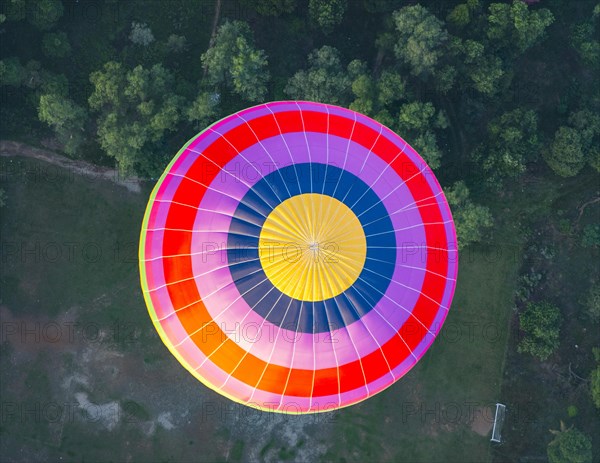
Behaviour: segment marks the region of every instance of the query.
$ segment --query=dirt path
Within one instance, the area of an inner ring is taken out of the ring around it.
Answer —
[[[117,170],[104,167],[97,166],[88,162],[79,160],[73,160],[49,150],[37,148],[23,143],[12,141],[0,140],[0,157],[9,157],[20,156],[38,160],[62,167],[80,175],[99,177],[113,182],[126,188],[130,191],[136,193],[141,192],[141,185],[142,179],[135,177],[122,177]]]

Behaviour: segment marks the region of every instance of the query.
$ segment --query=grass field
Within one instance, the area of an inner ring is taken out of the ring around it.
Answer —
[[[330,414],[313,416],[284,416],[255,412],[221,398],[197,382],[170,355],[154,331],[145,308],[139,285],[136,255],[139,229],[149,190],[137,195],[109,182],[74,176],[66,171],[17,158],[2,161],[2,187],[7,191],[7,204],[1,211],[2,264],[0,306],[2,317],[0,454],[11,461],[57,460],[60,456],[69,461],[121,461],[148,459],[155,461],[271,461],[288,460],[313,461],[317,458],[333,461],[485,461],[490,459],[489,435],[494,405],[499,396],[505,350],[522,243],[510,239],[513,230],[500,224],[491,242],[462,252],[456,296],[441,335],[419,364],[394,386],[362,404]]]

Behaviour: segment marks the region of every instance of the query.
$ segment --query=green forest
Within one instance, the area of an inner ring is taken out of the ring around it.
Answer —
[[[494,400],[508,405],[501,446],[484,442],[487,461],[593,462],[600,458],[600,113],[600,4],[595,1],[541,0],[165,0],[2,0],[0,12],[0,139],[52,151],[70,159],[119,170],[120,175],[152,185],[184,143],[212,123],[239,110],[267,101],[306,100],[343,106],[373,118],[402,136],[434,170],[450,204],[457,231],[462,275],[473,275],[473,282],[459,278],[458,304],[485,291],[486,281],[496,281],[502,298],[502,342],[493,348],[498,361],[489,380]],[[330,449],[319,457],[324,461],[428,461],[431,455],[415,447],[378,452],[377,435],[368,433],[373,419],[347,414],[338,431],[342,436],[355,426],[367,428],[355,439],[361,451]],[[12,213],[24,197],[3,160],[0,196],[2,239],[21,233]],[[14,280],[22,270],[7,267],[0,275],[3,289],[0,301],[14,312],[21,302]],[[243,439],[234,442],[231,451],[214,459],[248,461]],[[284,447],[274,459],[294,461],[298,456]],[[71,461],[89,461],[83,448],[68,454]],[[12,461],[20,461],[16,448],[0,447]],[[159,461],[181,461],[186,458],[171,452]],[[269,443],[259,459],[272,454],[279,444]],[[58,440],[55,457],[72,444]],[[83,207],[70,200],[65,204],[49,204],[45,207]],[[485,303],[470,300],[474,317]],[[10,425],[1,424],[0,436],[11,435]],[[61,198],[50,191],[42,193],[46,198]],[[430,437],[413,445],[429,446]],[[426,364],[418,374],[431,375]]]

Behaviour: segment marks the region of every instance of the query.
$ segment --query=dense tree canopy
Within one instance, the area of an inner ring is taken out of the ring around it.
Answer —
[[[474,40],[467,39],[466,41],[454,41],[456,46],[461,65],[461,71],[467,76],[471,86],[479,92],[488,96],[492,96],[498,92],[500,88],[500,83],[506,74],[502,60],[498,57],[493,55],[486,50],[486,46],[482,43]]]
[[[29,22],[36,27],[42,30],[47,30],[52,28],[56,24],[63,14],[64,10],[62,2],[59,0],[38,0],[29,2],[28,3],[27,9],[29,13],[28,18]]]
[[[129,37],[132,43],[145,47],[151,44],[155,39],[153,34],[150,28],[147,24],[143,23],[136,22],[132,22],[131,31]]]
[[[463,27],[470,23],[479,8],[479,0],[467,0],[465,3],[459,4],[455,6],[453,10],[449,13],[447,17],[447,21],[451,24],[458,27]]]
[[[153,158],[164,134],[175,129],[180,119],[183,105],[182,98],[173,93],[174,76],[159,63],[148,69],[139,65],[129,71],[121,63],[109,62],[99,71],[93,73],[90,77],[94,90],[89,99],[89,103],[92,110],[99,112],[98,125],[98,139],[105,152],[115,158],[124,172],[130,172],[137,168],[149,173],[154,171],[156,162]]]
[[[600,283],[596,282],[591,287],[585,299],[584,303],[586,311],[588,315],[593,322],[600,322]]]
[[[444,129],[449,125],[443,111],[436,111],[432,103],[412,102],[401,105],[396,126],[399,133],[411,140],[411,144],[421,155],[431,168],[438,168],[441,164],[442,153],[438,145],[434,129]]]
[[[352,83],[350,77],[342,65],[339,52],[335,48],[328,46],[312,51],[308,58],[309,66],[307,70],[298,71],[288,82],[285,91],[291,98],[307,100],[333,104],[343,104],[347,102],[350,92]]]
[[[219,95],[217,93],[205,92],[201,92],[189,107],[186,112],[186,115],[189,121],[194,121],[199,123],[199,128],[209,125],[213,119],[217,116],[218,112]]]
[[[49,33],[44,35],[42,45],[42,49],[45,55],[51,58],[63,58],[67,56],[71,53],[71,46],[68,39],[67,35],[63,32],[59,32],[55,33]]]
[[[458,244],[458,249],[463,249],[472,243],[479,242],[493,224],[492,215],[487,207],[473,203],[470,197],[470,193],[466,185],[463,181],[459,181],[450,188],[445,190],[445,195],[448,202],[451,207],[457,234]]]
[[[549,151],[546,152],[545,158],[550,167],[559,175],[565,177],[573,176],[580,172],[585,164],[585,159],[583,151],[581,136],[577,130],[573,128],[564,126],[559,128],[555,135],[555,137]]]
[[[596,363],[596,367],[592,371],[590,377],[590,389],[592,400],[595,406],[600,409],[600,347],[595,347],[597,348],[593,348],[593,353]],[[600,293],[598,296],[600,297]]]
[[[600,172],[600,116],[588,110],[581,110],[570,115],[569,120],[570,126],[561,126],[555,134],[553,142],[544,155],[545,160],[555,173],[563,177],[570,177],[578,174],[587,163]]]
[[[64,149],[68,154],[75,155],[85,137],[84,131],[87,118],[87,113],[85,109],[79,106],[69,99],[63,96],[56,94],[45,94],[40,97],[39,107],[38,112],[40,120],[51,126],[54,130],[59,141],[64,145]]]
[[[209,81],[215,85],[226,84],[243,98],[249,101],[259,101],[264,98],[267,92],[267,84],[269,77],[265,52],[254,47],[253,35],[247,23],[239,21],[228,22],[223,24],[219,29],[213,44],[202,56],[202,62],[205,67]]]
[[[348,69],[349,76],[352,80],[351,88],[355,99],[350,103],[349,108],[362,113],[380,119],[382,115],[385,120],[384,124],[393,127],[395,124],[388,110],[393,104],[406,98],[406,82],[399,73],[385,69],[378,78],[372,76],[364,62],[355,60],[349,64]]]
[[[377,82],[378,98],[379,105],[386,106],[392,104],[404,98],[406,94],[406,83],[403,77],[399,73],[385,69],[381,74]]]
[[[266,16],[279,16],[279,15],[293,12],[296,6],[296,0],[244,0],[244,4],[253,7],[257,13]]]
[[[519,316],[521,330],[525,333],[518,347],[519,352],[528,353],[542,360],[546,360],[558,347],[560,342],[559,334],[561,321],[561,314],[559,309],[554,305],[548,302],[541,302],[537,303],[529,303],[524,312]]]
[[[530,10],[527,4],[520,0],[513,0],[513,4],[499,3],[494,3],[489,6],[489,13],[487,18],[489,26],[487,32],[488,38],[495,42],[510,48],[515,47],[520,54],[535,44],[544,36],[546,28],[554,22],[554,17],[548,9],[542,8],[543,9]]]
[[[537,126],[537,114],[533,111],[519,108],[508,112],[492,120],[488,126],[488,142],[484,145],[479,147],[474,153],[475,157],[481,164],[484,170],[488,175],[487,181],[491,184],[499,185],[502,179],[508,177],[516,177],[525,172],[527,163],[536,160],[539,154],[539,140]]]
[[[555,437],[548,445],[547,450],[548,459],[550,463],[592,463],[592,443],[588,437],[575,428],[567,428],[561,423],[561,431],[554,431]]]
[[[347,0],[309,0],[309,13],[311,18],[325,33],[329,33],[333,31],[334,27],[341,23],[347,6]]]
[[[573,29],[571,36],[571,42],[573,46],[577,51],[583,63],[597,69],[600,65],[600,43],[597,37],[598,19],[600,16],[600,3],[594,7],[591,17],[586,19],[585,21],[576,25]]]
[[[19,87],[25,78],[26,74],[26,70],[17,57],[13,57],[1,60],[0,61],[0,85],[4,85],[16,87]]]
[[[421,5],[414,5],[403,8],[393,14],[397,40],[394,50],[397,57],[402,61],[407,64],[414,75],[421,76],[431,74],[434,70],[440,58],[444,52],[444,45],[448,38],[448,34],[444,28],[442,22]]]

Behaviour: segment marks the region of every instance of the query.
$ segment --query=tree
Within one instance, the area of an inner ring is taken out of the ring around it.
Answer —
[[[27,87],[33,89],[37,88],[42,84],[44,75],[44,70],[43,70],[40,62],[35,60],[29,60],[24,67],[25,71],[25,77],[22,83]]]
[[[578,430],[572,427],[567,428],[562,421],[560,431],[551,431],[556,437],[548,444],[547,451],[548,459],[550,463],[592,463],[592,444],[589,438]]]
[[[210,121],[214,119],[218,112],[217,109],[219,101],[219,94],[207,92],[201,92],[186,111],[187,118],[191,122],[198,122],[199,125],[206,126]]]
[[[238,54],[233,57],[233,64],[230,71],[232,78],[234,91],[245,98],[250,101],[259,101],[263,100],[266,94],[266,89],[265,70],[267,67],[267,60],[263,51],[254,49],[245,41],[238,40]]]
[[[27,13],[27,0],[11,0],[3,3],[3,13],[5,13],[7,21],[19,21],[25,18]]]
[[[402,0],[363,0],[363,6],[366,11],[370,13],[388,13],[392,12],[396,7],[397,9],[398,4],[402,3]]]
[[[379,78],[374,78],[368,70],[365,63],[358,60],[354,60],[348,66],[348,75],[352,79],[351,89],[356,99],[348,106],[354,110],[370,116],[374,116],[382,111],[387,107],[400,100],[404,99],[406,95],[406,85],[404,80],[398,73],[388,70],[384,70]]]
[[[479,92],[488,96],[492,96],[499,92],[502,79],[506,74],[502,60],[498,57],[486,51],[486,46],[481,42],[469,39],[465,40],[454,40],[453,44],[457,65],[461,72],[467,78],[460,81],[466,83]]]
[[[63,58],[67,56],[71,53],[71,46],[68,39],[66,33],[62,32],[55,33],[49,33],[44,35],[42,42],[42,50],[45,55],[51,58]]]
[[[600,147],[600,116],[591,111],[584,109],[571,114],[568,120],[570,126],[563,126],[558,129],[549,150],[545,154],[545,160],[555,173],[564,177],[570,177],[578,174],[584,167],[587,162],[600,172]]]
[[[592,400],[597,408],[600,408],[600,348],[597,347],[592,349],[593,354],[596,362],[596,368],[591,372],[590,381],[590,385]]]
[[[38,96],[45,94],[52,94],[66,97],[69,92],[69,84],[67,78],[64,74],[55,74],[45,70],[41,70],[41,82],[39,87],[37,90]]]
[[[579,54],[584,64],[596,68],[600,67],[600,44],[597,39],[596,25],[598,18],[600,15],[600,8],[597,4],[590,18],[584,22],[575,26],[571,35],[571,44]]]
[[[450,188],[445,190],[445,195],[448,203],[451,207],[454,223],[456,228],[458,243],[458,249],[463,249],[473,243],[478,242],[493,225],[492,215],[487,207],[473,203],[470,197],[470,193],[464,181],[459,181]]]
[[[579,131],[582,143],[582,148],[586,162],[590,164],[594,169],[600,172],[600,115],[587,109],[582,109],[571,114],[568,121],[573,127]]]
[[[581,247],[587,248],[600,247],[600,224],[588,224],[582,229],[582,234]]]
[[[41,30],[47,30],[53,27],[63,15],[63,6],[61,0],[37,0],[28,4],[28,12],[29,10],[28,20],[31,24]]]
[[[147,24],[143,23],[139,23],[134,21],[131,25],[131,32],[129,38],[134,45],[139,45],[145,47],[151,44],[155,39],[151,30]]]
[[[520,0],[513,0],[513,4],[499,3],[494,3],[489,6],[487,37],[495,43],[508,47],[516,47],[517,51],[522,53],[543,38],[546,28],[554,22],[554,17],[550,11],[544,8],[533,10],[529,10],[527,4]]]
[[[22,65],[18,57],[12,57],[6,59],[0,60],[0,86],[8,85],[6,86],[20,87],[27,74],[26,69]]]
[[[380,111],[373,117],[373,118],[383,125],[389,128],[393,127],[395,123],[395,118],[390,114],[389,110],[385,109],[384,109]]]
[[[591,287],[584,303],[586,311],[591,320],[596,323],[600,322],[600,283],[596,282]]]
[[[324,33],[328,34],[332,32],[335,27],[341,23],[347,6],[347,0],[309,0],[309,15],[312,20],[321,27]]]
[[[94,87],[94,90],[88,101],[90,106],[94,110],[99,110],[105,107],[117,106],[122,103],[123,95],[123,89],[126,84],[127,79],[126,72],[122,65],[116,62],[109,62],[104,65],[103,70],[94,72],[90,76],[90,80]]]
[[[59,141],[64,145],[65,152],[69,154],[74,155],[81,144],[84,140],[85,136],[84,130],[87,119],[87,113],[85,109],[77,105],[70,99],[60,95],[54,94],[45,94],[40,97],[38,112],[39,119],[53,128]]]
[[[574,112],[569,116],[568,123],[580,131],[584,144],[587,146],[600,140],[600,116],[595,112],[586,109],[582,109]]]
[[[470,10],[468,4],[459,4],[448,14],[447,19],[448,22],[456,26],[461,27],[466,26],[470,22],[471,18]]]
[[[581,171],[585,164],[585,159],[582,147],[581,137],[578,131],[573,128],[564,126],[559,128],[555,134],[554,140],[550,148],[544,155],[546,161],[555,173],[563,177],[570,177],[576,175]]]
[[[600,43],[594,39],[595,33],[595,21],[590,21],[578,25],[575,27],[571,37],[571,43],[580,56],[584,64],[596,68],[600,65]]]
[[[483,43],[473,40],[469,39],[455,43],[459,46],[462,53],[464,61],[468,64],[475,64],[484,56],[485,46]]]
[[[591,389],[592,399],[596,407],[600,409],[600,365],[593,370],[590,378],[591,384]]]
[[[435,108],[431,102],[411,102],[401,106],[399,111],[397,128],[398,132],[405,138],[409,140],[414,147],[433,170],[440,167],[442,153],[438,146],[434,128],[445,129],[448,125],[446,117],[442,111],[436,112]]]
[[[0,61],[0,86],[8,86],[17,87],[24,86],[33,91],[29,91],[25,93],[25,100],[34,107],[38,107],[40,96],[44,94],[54,94],[63,96],[68,93],[68,83],[66,77],[62,74],[55,74],[43,69],[39,62],[32,60],[28,62],[23,66],[18,58],[12,57]]]
[[[374,80],[367,74],[361,74],[352,82],[351,89],[356,98],[349,107],[353,110],[368,115],[372,115],[375,109],[376,93],[377,89]]]
[[[309,68],[298,72],[290,78],[284,91],[292,98],[334,104],[347,104],[349,98],[352,82],[351,78],[342,66],[339,52],[335,48],[328,46],[312,51],[308,58]]]
[[[598,172],[600,172],[600,147],[596,145],[594,145],[590,150],[588,157],[588,161],[591,167],[592,167]]]
[[[95,88],[88,100],[92,110],[99,113],[97,121],[99,142],[106,153],[117,160],[122,171],[128,173],[135,171],[139,173],[153,175],[162,170],[167,159],[164,150],[160,149],[165,134],[175,130],[180,119],[184,100],[173,92],[174,76],[159,64],[153,66],[149,69],[139,66],[129,70],[125,69],[121,63],[109,62],[99,71],[93,72],[89,78]]]
[[[456,81],[457,71],[455,67],[451,65],[445,65],[436,72],[436,76],[434,84],[435,88],[439,93],[443,95],[447,94],[449,90],[453,87]]]
[[[183,103],[181,97],[174,94],[168,94],[163,97],[162,105],[154,112],[150,118],[150,137],[151,141],[158,142],[166,132],[175,130],[176,126],[180,119],[180,111]],[[142,114],[144,113],[140,110]]]
[[[517,177],[525,171],[527,163],[536,160],[539,154],[539,144],[537,126],[537,115],[534,111],[518,108],[493,119],[488,125],[488,141],[476,149],[473,154],[474,159],[480,163],[487,176],[486,181],[492,185],[499,186],[504,178]]]
[[[479,0],[467,0],[466,3],[460,4],[458,5],[448,14],[447,19],[448,22],[457,27],[461,28],[465,26],[470,23],[472,19],[477,13],[480,8]]]
[[[412,143],[414,147],[429,166],[430,168],[435,169],[439,168],[441,165],[442,152],[437,143],[437,139],[435,133],[430,130],[426,130],[415,137]]]
[[[268,63],[264,50],[257,50],[254,46],[252,32],[246,22],[236,21],[231,22],[227,21],[219,28],[213,44],[201,57],[204,66],[210,83],[214,85],[224,84],[230,87],[239,95],[249,101],[260,101],[266,96],[267,90],[266,85],[269,79],[269,74],[267,68]]]
[[[219,27],[212,46],[202,55],[201,59],[210,83],[217,85],[223,83],[229,78],[229,70],[233,62],[233,58],[237,53],[237,44],[238,38],[246,39],[251,36],[251,31],[247,23],[240,21],[225,21],[225,23]]]
[[[392,104],[406,97],[406,84],[401,75],[395,72],[387,70],[384,70],[379,78],[377,82],[378,98],[380,105],[385,106]]]
[[[166,43],[166,47],[169,51],[174,53],[178,53],[182,52],[188,48],[186,36],[181,35],[171,34],[168,38]]]
[[[520,328],[524,332],[524,336],[518,346],[519,353],[528,353],[541,360],[545,360],[559,347],[559,335],[561,320],[561,315],[559,309],[551,303],[543,301],[538,303],[529,303],[524,311],[520,316]]]
[[[483,56],[483,55],[474,60],[473,65],[469,67],[468,75],[472,82],[473,87],[478,91],[483,94],[491,96],[495,95],[499,90],[499,84],[501,80],[505,75],[502,60],[498,57],[487,55]]]
[[[278,16],[291,13],[296,8],[296,0],[244,0],[244,3],[246,3],[251,7],[259,14],[265,16]]]
[[[407,103],[401,106],[398,118],[399,120],[398,127],[401,132],[413,130],[426,130],[431,126],[435,118],[436,112],[435,108],[431,102],[419,102],[415,102]],[[441,126],[448,125],[444,121],[444,116],[442,112],[438,112],[438,116]]]
[[[397,40],[394,49],[396,57],[408,65],[413,75],[420,76],[425,76],[432,73],[444,52],[444,45],[448,39],[448,35],[441,22],[425,8],[420,5],[414,5],[405,7],[393,13],[393,18],[396,30],[396,36]]]

